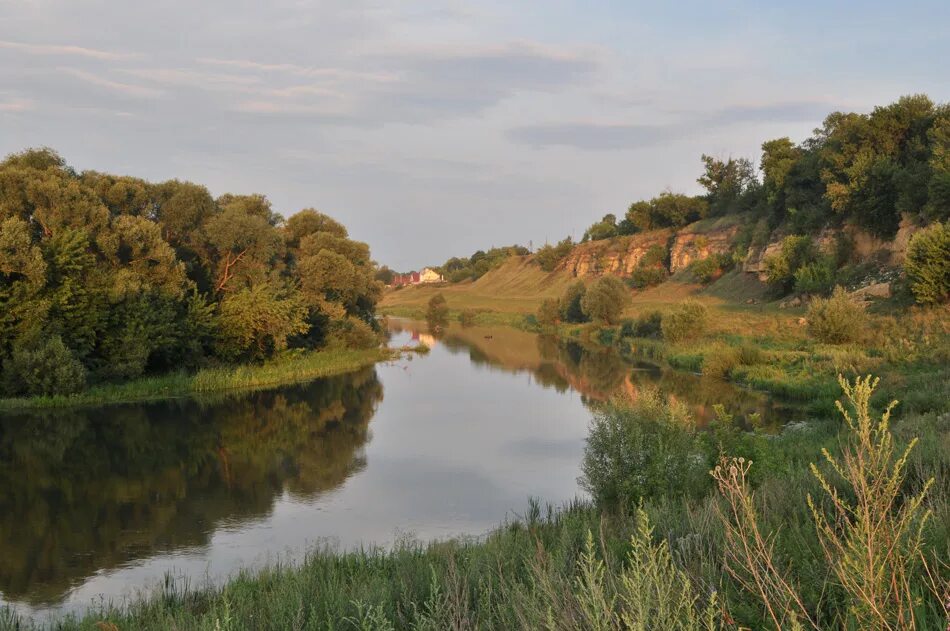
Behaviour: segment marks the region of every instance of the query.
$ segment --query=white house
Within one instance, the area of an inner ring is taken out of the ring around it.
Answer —
[[[442,282],[444,279],[443,275],[434,270],[430,268],[424,268],[420,273],[419,283],[429,283]]]

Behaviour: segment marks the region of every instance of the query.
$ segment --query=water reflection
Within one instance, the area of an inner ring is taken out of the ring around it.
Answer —
[[[588,404],[600,403],[620,394],[635,400],[644,387],[658,388],[669,397],[683,402],[689,407],[698,424],[702,426],[715,418],[714,406],[721,405],[742,424],[777,428],[799,414],[797,410],[778,404],[767,395],[738,387],[723,380],[677,371],[637,357],[622,356],[616,348],[548,335],[538,335],[507,327],[468,327],[452,324],[436,332],[431,331],[424,322],[393,318],[390,325],[393,330],[411,332],[413,339],[434,339],[455,353],[466,353],[473,364],[514,373],[528,372],[538,384],[561,391],[573,390],[579,392]]]
[[[342,377],[324,380],[315,385],[259,393],[249,398],[226,400],[210,406],[189,399],[168,404],[127,406],[92,411],[0,417],[0,553],[0,590],[5,598],[36,604],[57,602],[70,587],[96,572],[165,550],[207,545],[211,534],[220,526],[265,517],[281,493],[310,500],[337,486],[366,464],[361,451],[368,434],[368,425],[383,389],[373,369]]]

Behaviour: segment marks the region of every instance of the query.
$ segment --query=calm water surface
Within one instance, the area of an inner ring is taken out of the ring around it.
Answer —
[[[620,391],[633,395],[649,383],[689,403],[701,422],[712,414],[711,404],[720,402],[737,415],[777,418],[767,398],[721,383],[622,359],[611,351],[595,351],[506,328],[452,327],[435,339],[418,322],[394,321],[392,346],[423,340],[433,347],[431,353],[304,385],[238,396],[0,417],[0,602],[37,619],[78,611],[104,599],[116,602],[157,584],[168,574],[195,585],[276,559],[299,559],[312,546],[388,545],[398,538],[428,539],[481,534],[525,509],[530,496],[558,505],[583,494],[577,482],[591,405]]]

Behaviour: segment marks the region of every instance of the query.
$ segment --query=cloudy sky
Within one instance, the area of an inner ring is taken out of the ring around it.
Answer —
[[[313,206],[345,222],[354,237],[369,242],[376,259],[404,271],[491,246],[579,237],[586,226],[606,212],[621,214],[630,202],[667,188],[695,193],[700,153],[755,157],[762,140],[785,135],[801,141],[833,109],[864,111],[908,93],[925,92],[938,101],[950,101],[950,2],[923,2],[674,2],[550,0],[525,1],[217,0],[186,1],[0,0],[0,154],[41,145],[55,147],[73,167],[130,174],[153,180],[180,178],[204,183],[214,194],[264,192],[284,215]]]

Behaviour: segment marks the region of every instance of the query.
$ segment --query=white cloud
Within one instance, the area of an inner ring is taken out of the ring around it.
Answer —
[[[0,40],[0,48],[17,51],[33,55],[48,55],[82,57],[106,61],[113,61],[130,59],[140,56],[133,53],[121,53],[71,45],[30,44],[19,42]]]
[[[74,68],[60,68],[61,72],[68,74],[86,83],[100,87],[125,96],[143,99],[161,97],[164,93],[164,91],[157,89],[139,85],[110,80],[106,78],[90,72]]]

